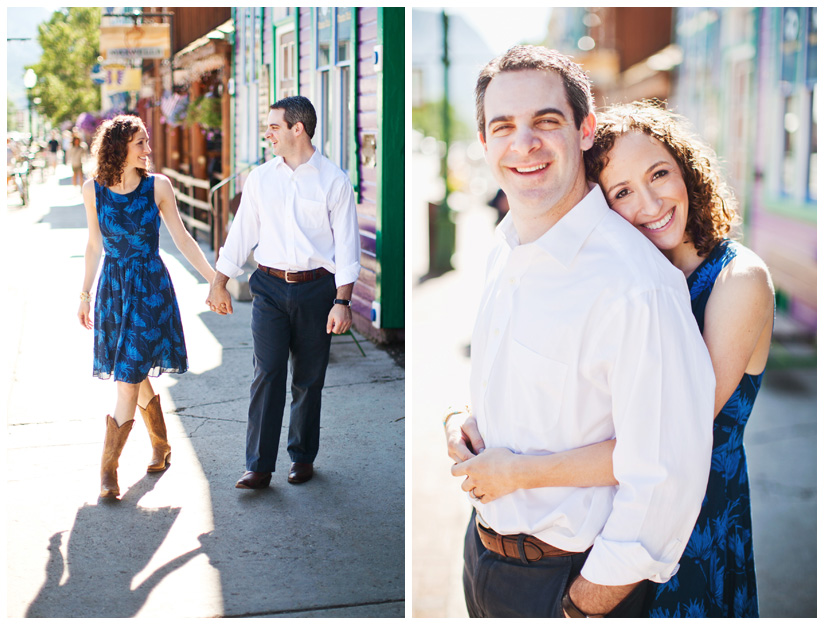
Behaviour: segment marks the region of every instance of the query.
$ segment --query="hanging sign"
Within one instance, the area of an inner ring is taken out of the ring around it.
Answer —
[[[164,59],[170,57],[170,33],[169,24],[137,24],[130,26],[100,26],[100,50],[105,59],[130,59],[134,58],[147,59]]]

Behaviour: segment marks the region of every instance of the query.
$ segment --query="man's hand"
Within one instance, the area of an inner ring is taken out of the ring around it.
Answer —
[[[470,413],[458,413],[448,418],[445,428],[448,456],[453,460],[460,463],[474,457],[484,450],[485,445],[478,429],[476,420]]]
[[[334,304],[329,314],[326,330],[327,334],[331,332],[335,334],[342,334],[347,332],[350,328],[352,324],[352,313],[350,307],[340,304]]]
[[[517,479],[518,455],[505,448],[491,448],[483,451],[476,456],[453,466],[451,472],[454,476],[467,475],[460,488],[471,494],[485,504],[510,493],[519,488]]]
[[[619,603],[633,591],[639,583],[632,583],[627,585],[613,586],[605,586],[592,583],[579,575],[570,586],[568,594],[573,604],[583,612],[589,615],[605,615],[617,607]]]
[[[226,288],[228,277],[217,271],[214,279],[210,285],[210,290],[206,302],[212,311],[222,315],[232,314],[233,312],[231,297]]]

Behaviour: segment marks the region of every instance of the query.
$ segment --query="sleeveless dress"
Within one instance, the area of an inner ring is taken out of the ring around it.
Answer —
[[[150,175],[142,180],[135,190],[125,195],[116,193],[95,181],[96,208],[105,254],[95,298],[94,335],[94,376],[108,380],[113,374],[116,381],[139,383],[147,376],[157,376],[165,372],[182,373],[189,369],[180,314],[174,290],[167,270],[159,254],[160,213],[154,199],[154,177]]]
[[[666,583],[654,585],[650,595],[649,617],[759,617],[752,537],[751,512],[747,466],[743,441],[744,428],[751,413],[764,372],[756,376],[745,373],[736,389],[715,419],[713,431],[713,448],[708,487],[697,522],[681,560],[678,572]],[[688,278],[693,314],[703,332],[705,307],[719,273],[735,257],[741,246],[729,240],[722,240]]]

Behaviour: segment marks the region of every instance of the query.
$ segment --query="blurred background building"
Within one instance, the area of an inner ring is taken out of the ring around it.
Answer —
[[[227,235],[250,169],[274,157],[268,142],[263,139],[270,104],[289,95],[304,95],[313,102],[319,119],[313,144],[349,175],[355,189],[362,248],[362,270],[353,295],[354,326],[362,333],[380,342],[398,342],[404,336],[404,152],[403,9],[340,7],[182,7],[144,9],[144,14],[171,12],[173,63],[144,61],[144,89],[137,109],[153,125],[150,131],[159,168],[174,181],[189,225],[209,238],[216,253]]]

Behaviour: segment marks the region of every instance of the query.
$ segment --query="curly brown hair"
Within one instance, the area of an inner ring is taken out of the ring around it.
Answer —
[[[140,129],[146,132],[146,128],[140,117],[132,115],[119,115],[102,123],[96,132],[91,150],[92,155],[96,157],[96,166],[91,176],[103,186],[110,187],[119,183],[124,172],[129,143]],[[150,169],[137,168],[138,173],[142,179],[149,176]]]
[[[721,169],[714,150],[693,133],[687,120],[682,116],[665,109],[663,103],[653,100],[614,105],[597,114],[597,123],[593,148],[584,153],[587,178],[596,184],[609,159],[609,154],[618,136],[632,131],[641,132],[660,141],[677,162],[686,186],[689,200],[686,234],[701,257],[707,256],[716,244],[726,237],[737,218],[735,195],[720,174]]]

